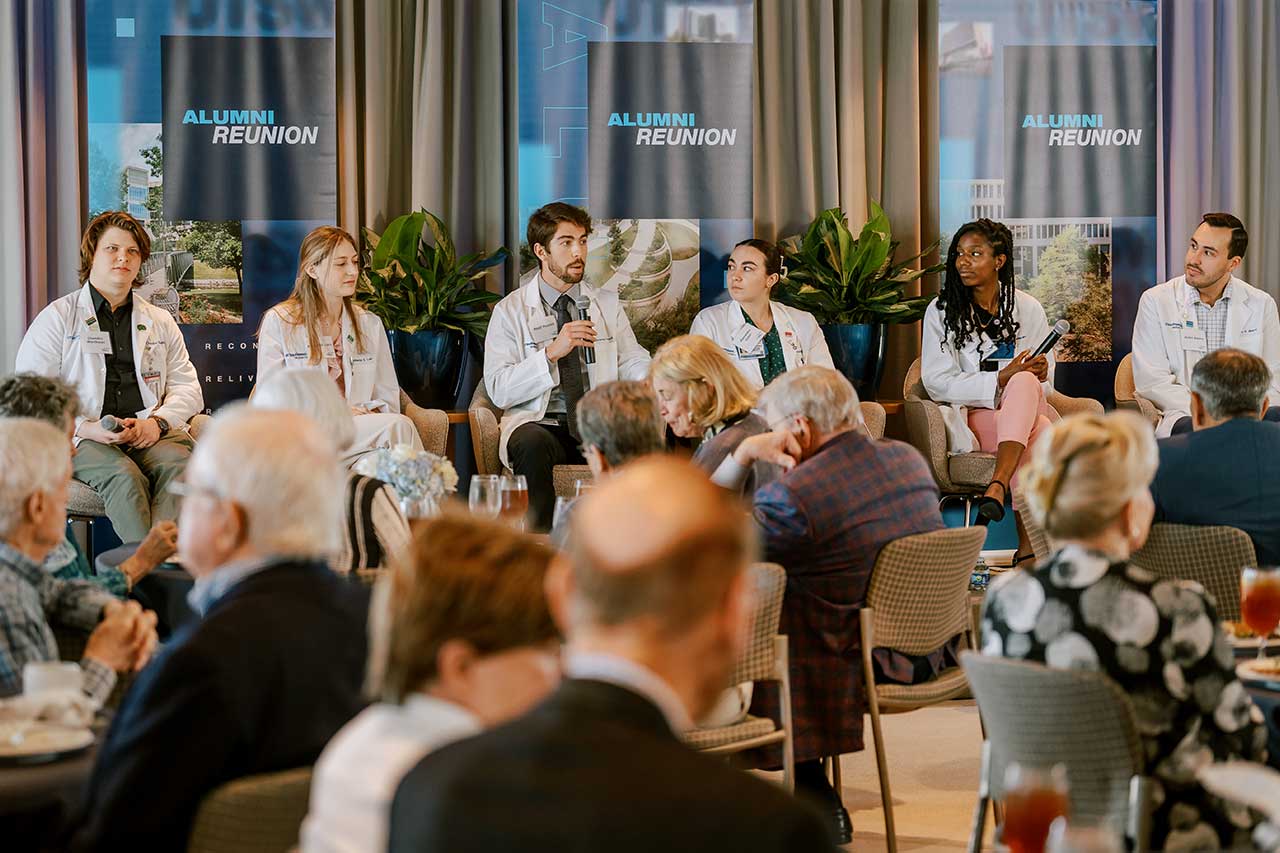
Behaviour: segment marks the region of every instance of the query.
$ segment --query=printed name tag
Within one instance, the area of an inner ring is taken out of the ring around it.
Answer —
[[[535,344],[545,343],[555,338],[558,332],[557,322],[554,317],[539,313],[535,313],[529,320],[530,335]]]
[[[362,370],[374,367],[374,354],[359,354],[357,355],[352,355],[350,360],[353,369],[358,369]]]
[[[83,336],[82,348],[84,352],[94,354],[113,355],[113,349],[109,333],[100,331],[86,331]]]
[[[766,334],[758,328],[749,324],[744,324],[733,334],[731,341],[736,349],[741,353],[752,353],[761,347]]]
[[[336,358],[336,350],[331,340],[327,340],[325,341],[321,341],[321,349],[322,357],[326,359],[332,359]]]
[[[1207,342],[1206,335],[1203,329],[1198,329],[1184,328],[1182,332],[1182,346],[1185,351],[1205,353],[1207,350]]]

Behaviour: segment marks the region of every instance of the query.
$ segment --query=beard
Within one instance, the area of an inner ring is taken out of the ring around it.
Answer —
[[[575,270],[557,265],[554,260],[548,258],[547,261],[551,273],[565,283],[574,284],[579,283],[583,279],[585,272],[585,262]]]

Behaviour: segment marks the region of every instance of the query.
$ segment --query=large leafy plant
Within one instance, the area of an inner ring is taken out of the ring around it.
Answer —
[[[381,319],[387,329],[412,333],[425,330],[454,330],[484,337],[490,317],[489,307],[501,298],[477,283],[489,269],[505,261],[509,253],[504,246],[490,253],[478,252],[458,258],[449,232],[441,220],[424,209],[398,217],[388,224],[381,235],[365,227],[366,256],[357,294],[362,305]],[[431,241],[424,239],[424,228],[430,229]]]
[[[787,271],[785,277],[774,287],[774,299],[809,312],[823,325],[897,323],[913,322],[921,318],[932,296],[906,296],[905,287],[923,276],[943,271],[945,263],[917,270],[909,266],[934,250],[937,242],[911,257],[895,262],[894,258],[899,242],[892,239],[888,218],[881,207],[872,200],[872,216],[855,239],[849,228],[844,212],[837,208],[825,210],[811,223],[805,233],[784,239],[780,245]]]

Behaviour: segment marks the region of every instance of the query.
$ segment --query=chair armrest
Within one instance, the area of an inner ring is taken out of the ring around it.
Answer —
[[[1070,397],[1054,390],[1049,396],[1047,402],[1059,415],[1064,416],[1081,413],[1104,414],[1104,408],[1100,401],[1090,398],[1080,398]]]
[[[868,401],[860,403],[861,412],[866,429],[871,438],[879,440],[884,437],[887,417],[884,407],[875,402]]]
[[[189,420],[187,427],[188,433],[193,440],[197,440],[200,434],[208,425],[212,420],[210,416],[202,413],[198,413]]]
[[[959,491],[949,477],[947,433],[941,412],[937,403],[919,398],[909,398],[903,402],[909,441],[924,457],[941,491],[945,493]]]
[[[445,456],[447,451],[448,427],[448,414],[441,409],[426,409],[415,404],[402,389],[400,399],[401,412],[414,423],[426,450],[440,456]]]
[[[498,420],[491,408],[481,406],[468,409],[468,416],[477,475],[497,475],[503,473],[499,452],[500,433]]]

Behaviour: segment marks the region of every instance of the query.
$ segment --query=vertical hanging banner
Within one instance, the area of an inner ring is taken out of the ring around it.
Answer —
[[[523,221],[539,206],[557,200],[585,207],[593,217],[586,278],[593,286],[616,289],[639,342],[651,351],[670,337],[686,333],[697,311],[723,292],[723,265],[734,243],[752,236],[753,3],[749,0],[659,0],[631,4],[605,0],[520,0],[518,8],[519,70],[519,210]],[[532,271],[538,263],[522,244],[522,274]]]
[[[1141,291],[1156,283],[1157,19],[1155,0],[939,0],[941,229],[945,247],[960,224],[983,217],[1005,222],[1013,233],[1015,283],[1043,303],[1050,323],[1067,318],[1073,329],[1058,347],[1057,387],[1068,394],[1111,399],[1115,364],[1131,349],[1132,328]]]
[[[312,227],[335,222],[337,209],[334,0],[86,0],[89,215],[123,208],[144,222],[152,236],[152,255],[143,268],[142,297],[173,314],[181,325],[209,410],[250,393],[256,368],[256,332],[262,313],[291,293],[301,239]]]

